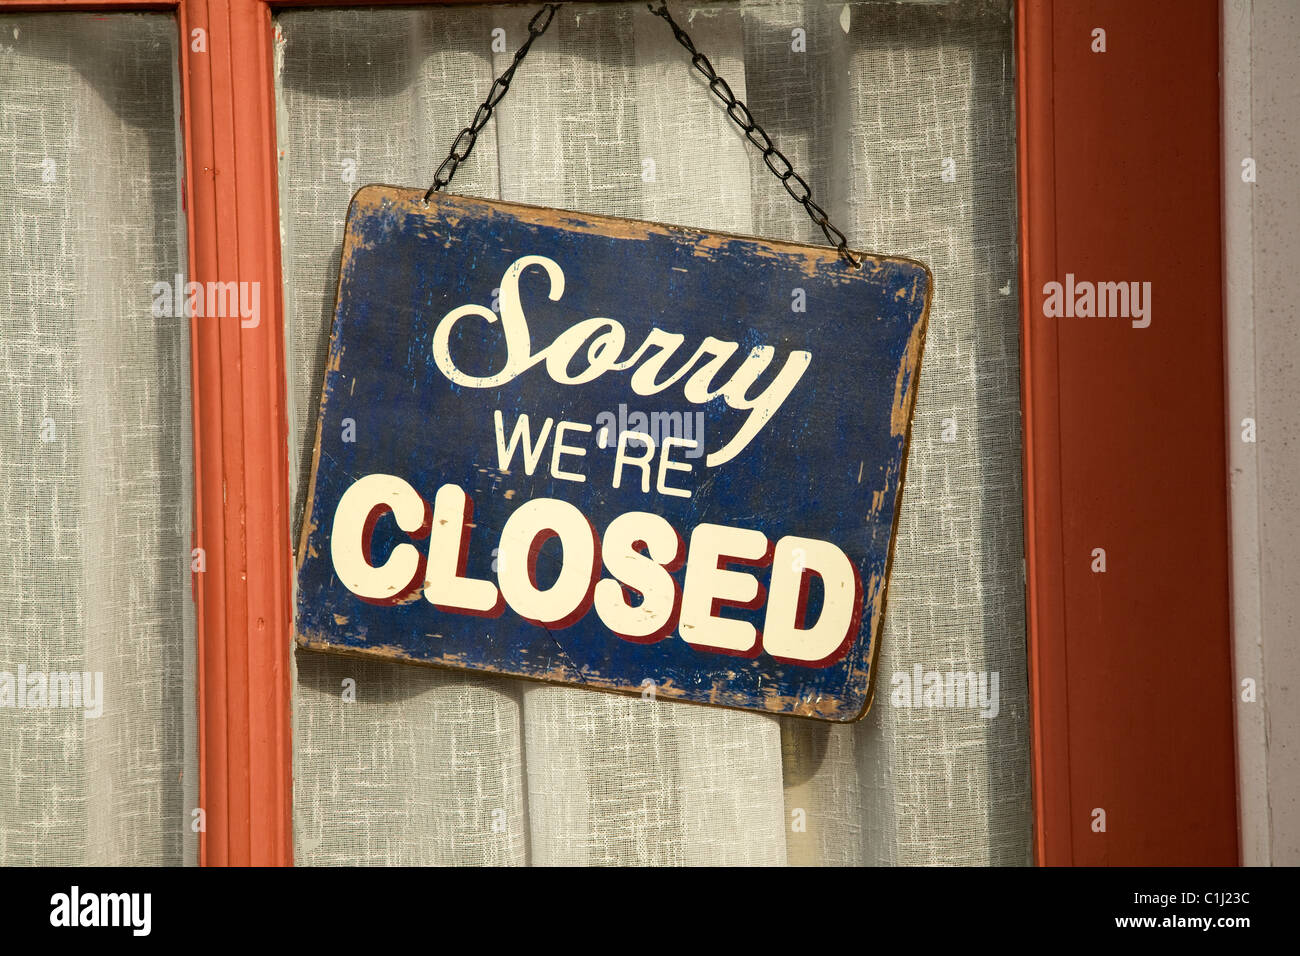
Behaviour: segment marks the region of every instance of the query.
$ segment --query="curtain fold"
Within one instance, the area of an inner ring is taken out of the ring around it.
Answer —
[[[1007,0],[965,0],[945,5],[813,2],[674,4],[679,21],[802,174],[854,247],[926,260],[936,279],[873,710],[863,723],[837,726],[303,652],[296,653],[295,788],[297,859],[302,863],[805,864],[1029,862],[1029,793],[1021,523],[1011,23]],[[730,123],[664,22],[637,4],[567,4],[535,46],[450,189],[466,194],[800,241],[821,241],[821,234]],[[276,15],[282,201],[295,499],[301,515],[348,199],[365,182],[424,186],[524,37],[534,7],[454,7],[428,9],[288,11]],[[997,672],[999,711],[895,707],[892,677],[921,670]]]

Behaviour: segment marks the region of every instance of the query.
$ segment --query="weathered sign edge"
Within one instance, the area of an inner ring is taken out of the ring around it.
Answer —
[[[915,410],[934,289],[934,276],[927,264],[909,257],[880,255],[855,249],[849,251],[862,260],[908,264],[924,271],[927,281],[922,307],[914,333],[917,337],[915,366],[910,373],[905,397],[906,423],[889,543],[879,603],[871,625],[871,650],[866,701],[858,713],[842,717],[819,712],[799,713],[720,704],[677,697],[665,686],[656,692],[675,702],[699,706],[803,718],[843,724],[859,722],[871,711],[877,688],[877,668],[883,634]],[[467,673],[491,673],[545,685],[574,687],[626,696],[641,696],[643,688],[585,685],[478,667],[458,667],[450,663],[410,658],[389,648],[355,648],[320,642],[299,631],[297,605],[298,578],[314,526],[311,522],[325,414],[325,382],[323,377],[316,417],[316,431],[297,553],[294,557],[292,636],[294,647],[356,659],[372,659]],[[611,223],[617,235],[629,226],[639,227],[649,234],[656,232],[692,237],[745,241],[823,261],[834,261],[840,254],[831,246],[819,246],[648,221],[454,194],[436,194],[434,200],[446,198],[477,203],[489,209],[509,212],[536,225],[557,214],[572,216],[566,224],[583,229],[595,223]],[[372,190],[396,196],[397,200],[423,199],[422,189],[370,183],[359,188],[349,202],[335,293],[335,304],[324,371],[325,375],[336,360],[337,314],[343,271],[354,238],[347,226],[362,195]]]

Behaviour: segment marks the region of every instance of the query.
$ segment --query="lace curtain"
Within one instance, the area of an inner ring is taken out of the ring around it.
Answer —
[[[180,199],[176,22],[171,16],[58,14],[0,15],[0,459],[0,760],[0,864],[171,865],[197,861],[198,835],[190,828],[197,788],[194,631],[190,586],[192,491],[189,321],[153,313],[154,285],[184,273],[184,220]]]

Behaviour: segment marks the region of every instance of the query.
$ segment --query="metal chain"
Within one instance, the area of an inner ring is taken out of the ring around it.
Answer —
[[[775,145],[769,136],[755,120],[745,104],[735,96],[726,81],[717,74],[708,58],[696,49],[690,37],[677,23],[669,13],[666,2],[646,4],[651,12],[667,22],[679,43],[690,53],[692,65],[705,77],[711,90],[726,108],[727,114],[744,133],[749,142],[759,149],[769,170],[780,179],[789,195],[803,206],[814,223],[821,229],[829,243],[836,247],[840,255],[854,268],[860,267],[860,261],[848,250],[846,236],[829,221],[827,214],[811,197],[811,188],[804,178],[795,172],[789,160]]]
[[[706,79],[710,89],[726,108],[727,114],[742,131],[749,142],[761,151],[766,166],[781,182],[790,196],[803,206],[814,223],[821,229],[827,240],[850,265],[857,269],[861,263],[848,248],[845,234],[832,224],[823,208],[811,199],[811,188],[754,118],[744,103],[735,96],[727,82],[718,75],[708,58],[696,49],[690,37],[671,16],[664,0],[646,4],[652,14],[666,21],[679,43],[691,54],[691,63]],[[509,87],[515,71],[535,40],[546,30],[560,4],[546,4],[530,21],[528,38],[515,54],[513,62],[495,82],[486,100],[479,108],[470,126],[462,130],[453,144],[451,152],[437,170],[433,184],[425,195],[425,201],[448,184],[458,167],[468,156],[480,131]]]
[[[433,194],[448,185],[458,168],[469,156],[479,133],[489,120],[494,110],[509,88],[516,70],[529,51],[534,41],[547,30],[556,11],[562,4],[550,3],[543,6],[531,19],[528,25],[529,36],[516,52],[512,63],[494,82],[485,101],[480,105],[470,125],[462,130],[453,143],[449,154],[436,171],[433,184],[425,194],[423,202],[427,203]]]

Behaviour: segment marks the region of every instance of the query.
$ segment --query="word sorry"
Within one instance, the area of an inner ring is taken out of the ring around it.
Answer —
[[[863,593],[858,571],[842,550],[830,542],[786,535],[774,544],[757,530],[702,523],[693,529],[688,550],[676,529],[660,515],[637,511],[623,513],[610,522],[602,538],[579,508],[560,499],[538,498],[523,503],[508,517],[500,536],[495,582],[466,577],[473,502],[460,486],[445,483],[437,491],[432,508],[408,482],[394,475],[372,474],[358,479],[341,497],[334,516],[330,546],[335,573],[349,591],[370,604],[391,605],[417,599],[417,592],[442,612],[485,617],[500,616],[506,605],[531,624],[552,630],[571,626],[593,607],[601,622],[618,637],[634,643],[657,643],[676,629],[681,639],[699,650],[748,657],[764,652],[781,661],[807,667],[826,667],[847,653],[860,628]],[[380,566],[374,563],[370,546],[377,522],[388,514],[412,540],[430,539],[426,553],[407,542],[398,543]],[[540,587],[535,568],[542,548],[550,538],[559,538],[563,562],[551,586]],[[747,621],[718,616],[721,607],[756,609],[767,603],[762,631]],[[813,576],[821,579],[823,598],[817,621],[804,627]],[[772,565],[768,591],[753,573],[728,567],[730,563],[753,569]],[[686,564],[683,586],[672,575]],[[601,579],[601,564],[613,577]]]
[[[725,446],[707,455],[706,466],[711,467],[726,463],[742,451],[779,409],[808,368],[812,353],[793,350],[773,380],[754,397],[747,394],[774,359],[775,349],[770,346],[755,346],[727,381],[715,386],[714,379],[739,349],[738,343],[706,336],[691,357],[664,378],[665,367],[686,338],[655,327],[629,356],[622,357],[627,334],[621,322],[599,316],[579,321],[556,337],[551,344],[534,353],[519,293],[520,275],[531,266],[541,266],[549,277],[548,298],[556,302],[564,295],[565,275],[555,260],[539,255],[523,255],[505,270],[500,286],[500,316],[487,306],[465,304],[447,313],[436,327],[431,346],[435,363],[450,382],[468,388],[498,388],[543,362],[549,377],[558,384],[580,386],[608,372],[635,368],[628,384],[637,395],[652,395],[666,390],[684,378],[683,397],[698,406],[721,396],[730,408],[749,412],[739,430]],[[506,351],[503,367],[493,375],[475,376],[462,372],[450,355],[450,343],[455,325],[467,316],[477,316],[490,324],[501,323]],[[581,355],[586,366],[572,375],[568,370]]]

